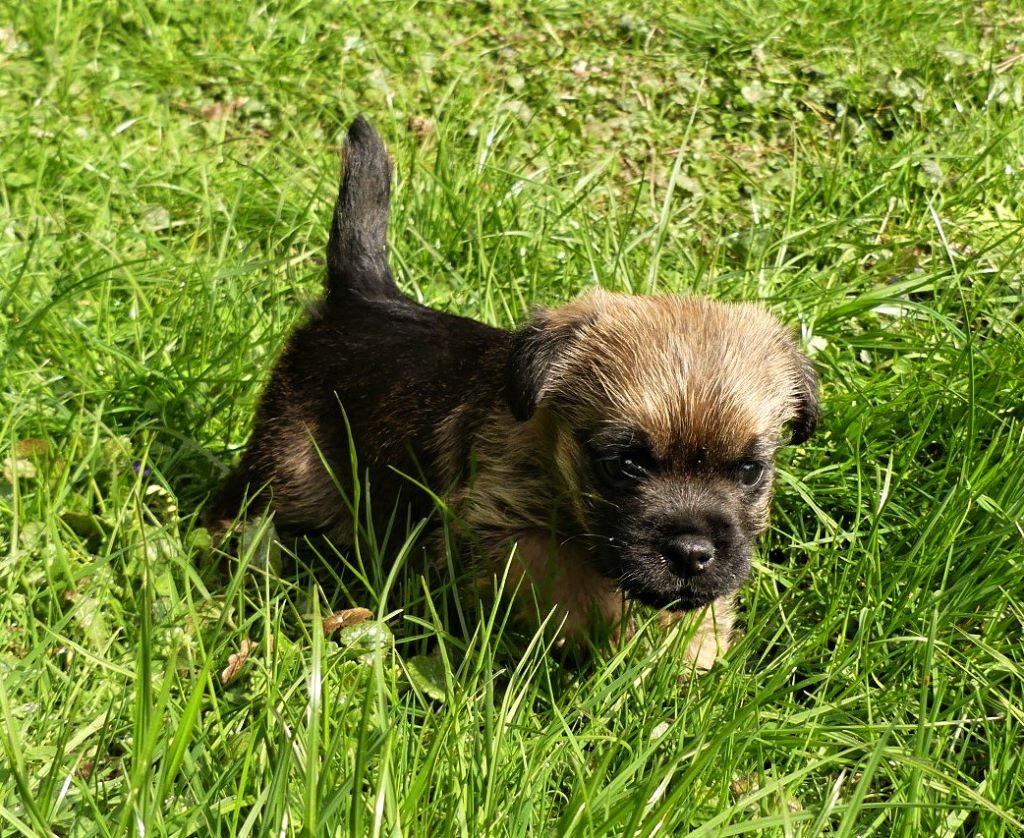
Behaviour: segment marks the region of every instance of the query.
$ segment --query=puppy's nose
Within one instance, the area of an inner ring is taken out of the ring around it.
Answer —
[[[693,534],[682,534],[671,539],[664,545],[664,554],[678,574],[685,576],[697,575],[705,571],[714,561],[715,548],[711,540],[705,536]]]

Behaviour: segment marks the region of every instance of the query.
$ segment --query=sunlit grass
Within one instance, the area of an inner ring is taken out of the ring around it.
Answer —
[[[23,4],[0,17],[0,700],[0,822],[3,834],[390,835],[1019,835],[1024,828],[1024,675],[1022,577],[1024,570],[1024,281],[1024,129],[1020,23],[1006,4],[911,0],[899,4],[687,3],[656,10],[645,4],[430,4],[243,6],[166,3]],[[406,291],[432,305],[507,327],[537,304],[556,304],[595,284],[626,291],[670,290],[763,301],[794,326],[822,376],[826,418],[818,437],[783,460],[772,525],[742,598],[743,633],[711,674],[680,679],[679,638],[648,630],[579,669],[557,663],[543,634],[528,637],[510,623],[506,598],[487,604],[457,593],[449,556],[426,566],[404,521],[387,533],[387,549],[281,556],[264,521],[251,530],[236,562],[224,566],[198,522],[203,504],[243,445],[258,392],[287,332],[318,293],[344,126],[360,110],[381,130],[397,163],[391,235],[395,272]],[[352,606],[372,609],[375,618],[324,637],[323,618]]]

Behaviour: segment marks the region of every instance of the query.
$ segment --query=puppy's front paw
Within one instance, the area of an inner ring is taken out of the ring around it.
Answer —
[[[735,604],[733,596],[729,595],[718,599],[701,614],[684,652],[685,668],[696,670],[699,674],[710,670],[717,659],[727,651],[731,643],[735,617]],[[698,618],[695,613],[665,612],[661,618],[661,624],[666,628]],[[679,627],[686,629],[685,625]]]

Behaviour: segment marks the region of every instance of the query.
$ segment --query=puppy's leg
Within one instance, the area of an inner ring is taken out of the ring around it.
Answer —
[[[574,648],[585,646],[590,639],[614,633],[623,619],[625,608],[624,597],[615,584],[594,570],[584,549],[574,545],[559,545],[549,533],[539,531],[522,535],[516,542],[508,583],[514,590],[517,586],[522,618],[527,620],[536,619],[538,606],[542,617],[553,610],[551,625],[557,632],[559,646]]]
[[[352,544],[353,528],[344,493],[351,490],[352,479],[335,463],[324,463],[325,456],[314,439],[314,427],[300,418],[264,424],[258,423],[240,463],[231,473],[210,506],[207,520],[211,531],[222,537],[230,536],[240,520],[256,517],[272,506],[277,533],[298,535],[308,533],[328,534],[337,545]]]
[[[256,494],[259,484],[253,479],[244,462],[232,470],[207,507],[204,514],[206,526],[217,543],[221,542],[233,535],[244,513],[245,517],[258,514],[264,510],[268,500],[266,493]]]

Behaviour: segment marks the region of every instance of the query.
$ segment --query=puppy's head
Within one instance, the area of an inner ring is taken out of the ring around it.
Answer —
[[[514,336],[509,363],[508,398],[511,411],[520,422],[541,413],[550,431],[552,458],[583,536],[590,541],[601,570],[634,598],[657,608],[696,609],[737,588],[748,575],[754,541],[767,525],[776,450],[783,444],[803,442],[814,432],[818,417],[818,381],[813,369],[774,316],[757,307],[676,296],[634,297],[595,291],[560,309],[540,312]]]

